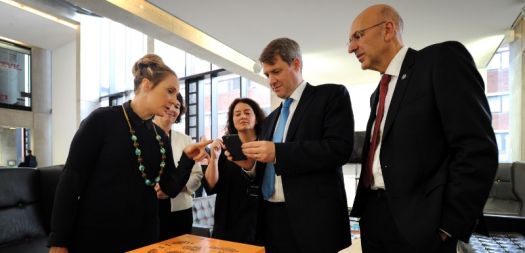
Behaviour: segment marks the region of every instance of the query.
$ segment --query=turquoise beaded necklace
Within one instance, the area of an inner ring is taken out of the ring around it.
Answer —
[[[166,156],[166,151],[164,147],[164,144],[161,137],[157,132],[153,122],[152,123],[155,134],[160,147],[161,159],[160,167],[158,175],[153,181],[147,178],[147,174],[145,172],[145,167],[143,164],[143,159],[141,155],[141,151],[139,147],[138,138],[135,134],[135,132],[131,125],[127,114],[125,109],[122,104],[122,108],[127,122],[129,127],[129,131],[131,135],[131,140],[133,141],[133,145],[135,149],[134,152],[137,157],[137,160],[139,164],[138,169],[140,171],[141,175],[144,180],[145,185],[149,186],[153,186],[160,181],[160,178],[163,173],[164,168],[166,164],[165,162]]]

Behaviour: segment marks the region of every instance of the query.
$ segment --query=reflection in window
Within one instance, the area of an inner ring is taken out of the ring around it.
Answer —
[[[31,84],[30,79],[31,53],[30,49],[7,42],[0,41],[0,106],[7,108],[27,110],[31,110]]]

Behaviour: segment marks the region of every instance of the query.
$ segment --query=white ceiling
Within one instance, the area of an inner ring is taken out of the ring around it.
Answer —
[[[0,16],[2,20],[0,23],[0,36],[8,39],[15,40],[28,46],[34,46],[47,49],[54,49],[74,40],[76,37],[77,31],[71,28],[34,14],[5,3],[0,1]]]
[[[304,75],[307,80],[316,83],[332,82],[343,83],[359,83],[368,81],[371,74],[363,72],[354,56],[347,53],[346,43],[351,23],[356,15],[368,6],[379,2],[368,0],[335,0],[331,1],[307,0],[275,0],[257,1],[235,0],[209,1],[201,0],[147,0],[151,3],[179,18],[252,59],[257,60],[261,50],[270,41],[278,37],[289,37],[295,40],[301,45],[304,58]],[[479,65],[485,65],[488,60],[487,55],[491,55],[500,43],[501,38],[483,47],[482,53],[474,49],[476,41],[495,35],[503,35],[511,26],[520,13],[524,4],[524,0],[404,0],[390,1],[383,1],[397,9],[405,21],[404,38],[405,44],[417,50],[431,44],[448,40],[457,40],[467,45]]]
[[[333,82],[347,84],[354,84],[375,82],[378,75],[370,71],[362,71],[355,57],[347,53],[346,43],[350,26],[353,19],[361,10],[377,2],[368,0],[345,0],[325,1],[303,0],[278,0],[257,1],[235,0],[212,1],[196,0],[148,0],[153,4],[179,18],[251,59],[256,60],[262,48],[272,39],[284,36],[289,37],[299,42],[302,48],[304,64],[303,72],[306,80],[313,83]],[[447,40],[457,40],[466,44],[476,60],[478,66],[484,66],[493,52],[497,49],[502,37],[509,29],[522,10],[524,0],[399,0],[385,2],[398,10],[405,20],[404,38],[405,44],[417,50],[427,45]],[[32,46],[54,49],[76,38],[76,31],[70,28],[0,2],[0,36],[17,40]],[[482,51],[476,42],[496,35],[500,36],[481,46]],[[104,1],[72,0],[79,5]],[[112,18],[111,13],[104,16]]]

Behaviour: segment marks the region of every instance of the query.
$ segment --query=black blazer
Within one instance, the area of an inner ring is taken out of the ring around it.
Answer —
[[[275,169],[277,174],[282,177],[286,206],[292,228],[303,252],[336,252],[351,245],[351,240],[346,197],[341,166],[347,162],[352,152],[354,121],[349,94],[344,86],[340,85],[329,84],[314,86],[307,84],[292,117],[284,143],[275,143],[276,160]],[[270,114],[263,124],[260,139],[267,140],[272,140],[273,133],[281,108],[279,107]],[[258,164],[257,173],[259,182],[261,182],[265,164]]]
[[[457,42],[446,42],[427,47],[418,52],[409,48],[403,63],[386,119],[380,153],[380,158],[388,202],[394,219],[402,235],[418,249],[423,249],[430,239],[435,237],[440,228],[448,232],[455,238],[467,242],[485,203],[497,167],[498,157],[497,145],[491,123],[491,114],[485,94],[483,81],[470,55],[464,46]],[[362,166],[366,169],[366,157],[368,153],[371,129],[375,116],[378,94],[377,88],[371,97],[371,110],[362,158]],[[360,182],[351,215],[357,217],[366,216],[363,210],[367,200]]]

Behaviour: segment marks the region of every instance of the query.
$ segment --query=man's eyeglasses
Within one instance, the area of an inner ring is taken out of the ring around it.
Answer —
[[[386,21],[382,21],[382,22],[376,24],[358,31],[354,32],[354,34],[352,34],[348,41],[348,45],[349,45],[353,42],[351,41],[358,41],[364,36],[366,31],[375,27],[377,27],[385,23],[386,23]]]

